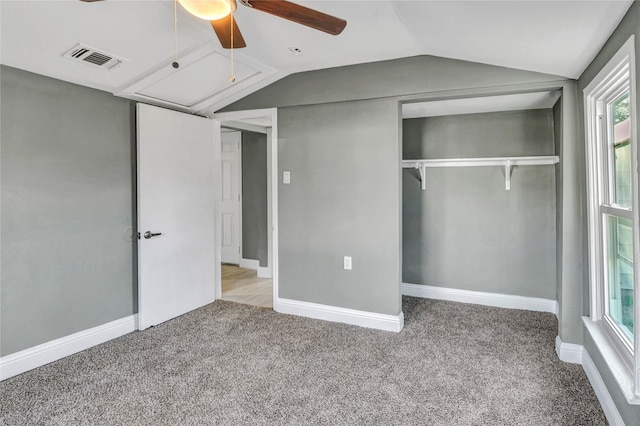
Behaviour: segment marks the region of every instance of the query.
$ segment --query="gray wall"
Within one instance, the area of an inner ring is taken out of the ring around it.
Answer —
[[[2,239],[1,262],[1,355],[5,355],[133,314],[136,310],[133,247],[122,235],[134,223],[132,158],[135,136],[132,103],[105,93],[3,66],[1,70],[1,227]]]
[[[448,98],[446,91],[466,89],[474,89],[566,80],[562,77],[470,62],[427,55],[292,74],[238,101],[222,110],[226,111],[325,103],[410,96],[443,92],[441,97]]]
[[[410,58],[315,71],[291,75],[227,107],[224,111],[278,107],[279,152],[278,157],[279,177],[284,170],[292,171],[291,185],[279,185],[280,297],[395,315],[399,313],[402,253],[402,187],[400,162],[402,146],[402,134],[399,103],[403,101],[518,92],[562,87],[568,81],[561,77],[429,56]],[[354,271],[342,271],[342,260],[345,255],[353,256]]]
[[[261,267],[268,267],[267,205],[267,136],[264,134],[242,131],[242,138],[242,258],[258,260]]]
[[[562,168],[562,162],[556,165],[556,256],[556,299],[559,306],[562,306],[562,277],[561,273],[562,269],[562,259],[561,255],[562,239],[562,211],[563,207],[562,198],[563,189]],[[553,114],[554,152],[556,156],[560,154],[562,143],[562,98],[559,98],[553,108]]]
[[[636,35],[635,45],[636,81],[640,81],[640,41],[637,37],[640,33],[640,6],[639,2],[634,2],[621,22],[599,53],[583,73],[578,81],[579,128],[584,146],[584,129],[585,121],[583,107],[583,90],[592,80],[631,35]],[[606,363],[597,351],[587,332],[585,330],[585,347],[588,351],[600,373],[621,414],[628,425],[640,424],[640,407],[627,404],[625,398],[621,395]],[[582,306],[588,306],[589,286],[586,278],[583,285],[583,294]],[[585,260],[587,256],[586,239],[582,247]],[[588,315],[588,310],[583,310],[583,315]],[[636,131],[640,131],[639,123],[634,124],[639,127]],[[584,277],[588,277],[586,271]],[[640,149],[637,154],[640,155]],[[634,95],[638,95],[637,91]]]
[[[398,140],[399,123],[397,102],[380,99],[379,101],[339,103],[280,109],[278,113],[279,127],[279,169],[291,171],[291,184],[279,184],[279,217],[280,297],[396,316],[400,311],[399,279],[400,211],[398,200],[400,174],[397,166],[400,160]],[[353,256],[353,270],[343,270],[343,256]]]
[[[504,190],[504,169],[499,167],[450,168],[428,168],[426,174],[426,190],[421,190],[417,171],[404,168],[403,202],[403,282],[485,292],[556,299],[556,249],[555,166],[520,166],[512,169],[511,191]],[[551,109],[447,116],[404,120],[403,145],[404,159],[418,159],[554,155],[553,115]]]
[[[586,196],[584,142],[578,138],[577,117],[578,106],[575,80],[564,85],[561,105],[561,121],[559,151],[560,162],[556,167],[556,176],[559,182],[559,189],[556,193],[559,211],[557,229],[559,242],[557,263],[559,280],[558,288],[559,296],[559,337],[566,343],[582,344],[583,287],[588,278],[586,258],[584,256],[584,246],[586,242],[586,229],[587,223],[585,198]]]

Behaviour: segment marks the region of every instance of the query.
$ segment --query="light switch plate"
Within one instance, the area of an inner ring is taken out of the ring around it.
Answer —
[[[283,184],[290,184],[290,171],[283,171]]]
[[[344,269],[347,270],[352,270],[352,257],[348,256],[344,256]]]

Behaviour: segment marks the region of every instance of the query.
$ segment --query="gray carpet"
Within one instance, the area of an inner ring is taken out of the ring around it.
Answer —
[[[279,314],[267,309],[219,301],[149,330],[131,334],[0,383],[0,423],[7,425],[125,425],[291,424],[364,425],[606,425],[605,417],[581,367],[559,362],[553,348],[558,326],[554,315],[404,297],[405,327],[401,333],[385,332]]]

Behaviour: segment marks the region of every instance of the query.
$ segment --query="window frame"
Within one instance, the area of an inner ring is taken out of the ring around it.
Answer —
[[[587,153],[588,239],[590,296],[590,317],[584,320],[595,342],[611,368],[622,391],[629,403],[640,404],[640,248],[638,204],[638,164],[636,119],[635,41],[632,35],[584,90],[585,134]],[[608,296],[609,264],[607,256],[609,217],[623,218],[632,222],[633,257],[634,319],[633,341],[631,341],[608,314]],[[614,161],[615,145],[613,130],[607,121],[612,115],[611,104],[628,90],[630,94],[630,132],[631,188],[632,198],[630,207],[626,208],[615,204],[615,180],[611,176],[615,172]]]

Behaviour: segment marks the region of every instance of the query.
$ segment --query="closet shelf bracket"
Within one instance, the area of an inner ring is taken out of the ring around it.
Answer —
[[[402,160],[402,168],[414,168],[419,171],[422,191],[426,189],[426,168],[431,167],[468,167],[499,166],[504,167],[505,173],[505,190],[511,190],[511,175],[513,167],[518,166],[549,165],[557,164],[559,161],[559,156],[531,156],[527,157],[507,157],[485,158],[436,159],[428,159]]]
[[[505,190],[510,190],[511,188],[511,179],[512,165],[512,161],[510,160],[506,160],[505,165]]]
[[[416,163],[415,168],[419,171],[421,183],[421,190],[426,190],[426,168],[425,164],[421,163]]]

